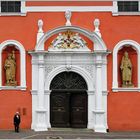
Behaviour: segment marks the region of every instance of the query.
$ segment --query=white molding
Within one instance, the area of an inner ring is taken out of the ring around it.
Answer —
[[[140,92],[140,88],[112,88],[112,91],[115,92],[121,92],[119,91],[126,92],[137,92],[135,91]]]
[[[38,51],[36,50],[40,51],[42,50],[43,52],[44,48],[44,42],[53,35],[58,33],[68,31],[66,30],[71,30],[72,32],[76,32],[84,35],[88,38],[93,42],[94,42],[94,51],[99,51],[99,53],[102,53],[104,50],[106,53],[107,48],[104,42],[95,32],[91,32],[82,28],[80,28],[76,26],[63,26],[59,27],[53,30],[51,30],[45,33],[44,34],[40,39],[36,45],[35,50]]]
[[[140,87],[140,44],[133,40],[124,40],[120,41],[114,48],[113,53],[113,80],[112,87],[113,91],[116,91],[118,89],[119,91],[118,84],[118,58],[117,60],[118,51],[123,48],[124,45],[131,45],[133,49],[134,48],[136,51],[138,56],[137,61],[138,59],[138,65],[137,63],[138,67],[138,72],[137,76],[138,75],[137,79],[138,81],[137,80],[138,84],[138,90]],[[132,88],[131,90],[132,92],[132,89],[136,90],[134,89],[136,88]]]
[[[72,66],[71,72],[72,71],[78,73],[81,75],[82,75],[82,76],[85,80],[87,84],[88,88],[89,91],[93,91],[94,87],[93,89],[93,85],[91,81],[93,80],[91,78],[88,72],[87,74],[87,71],[86,71],[82,68],[78,66]],[[51,82],[56,75],[62,72],[66,71],[66,67],[64,66],[60,66],[56,68],[52,70],[52,71],[48,76],[45,81],[46,81],[45,84],[45,90],[49,90],[50,88],[50,86]]]
[[[113,13],[113,16],[120,16],[118,15],[122,16],[120,15],[125,16],[125,15],[128,16],[126,15],[133,16],[140,15],[140,12],[116,12],[118,13]]]
[[[26,87],[18,86],[2,86],[1,85],[0,90],[26,90]]]
[[[10,12],[12,13],[9,12],[7,13],[0,13],[0,16],[26,16],[26,14],[24,13],[14,13]]]
[[[27,13],[28,12],[64,12],[68,10],[69,10],[73,12],[112,12],[113,8],[112,6],[26,6],[25,8]]]
[[[0,89],[4,89],[4,87],[7,89],[7,86],[3,86],[2,85],[2,68],[3,70],[2,65],[2,53],[3,49],[4,49],[9,45],[13,45],[19,50],[20,54],[20,86],[17,86],[17,88],[19,87],[26,88],[26,59],[25,54],[26,56],[24,46],[19,42],[15,40],[7,40],[3,42],[0,44],[0,87],[3,87]],[[11,89],[13,89],[12,87]]]

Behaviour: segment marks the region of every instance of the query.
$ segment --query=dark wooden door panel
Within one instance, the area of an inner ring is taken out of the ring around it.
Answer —
[[[87,127],[87,97],[86,93],[73,93],[71,96],[71,126],[74,127],[82,127],[80,128],[84,127]]]
[[[55,92],[52,92],[51,95],[51,123],[52,127],[67,127],[82,128],[86,128],[87,126],[87,93],[85,92],[64,92],[59,91]]]
[[[69,127],[69,104],[68,106],[69,99],[69,95],[65,93],[58,92],[54,92],[52,93],[51,94],[51,125],[57,127]]]

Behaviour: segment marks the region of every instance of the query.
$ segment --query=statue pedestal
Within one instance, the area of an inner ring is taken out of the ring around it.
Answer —
[[[126,88],[130,88],[135,86],[131,83],[131,84],[124,85],[123,83],[122,87]]]
[[[17,81],[12,81],[9,83],[4,84],[7,86],[17,86]]]

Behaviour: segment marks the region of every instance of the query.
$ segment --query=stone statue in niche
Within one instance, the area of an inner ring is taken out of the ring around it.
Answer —
[[[8,86],[16,86],[17,85],[16,76],[16,61],[15,56],[15,52],[13,49],[12,53],[8,53],[8,55],[5,61],[4,68],[5,69],[6,83],[5,85]]]
[[[129,52],[125,51],[121,61],[121,66],[120,66],[122,77],[122,87],[133,87],[132,80],[132,68],[131,59],[130,61],[128,53]]]

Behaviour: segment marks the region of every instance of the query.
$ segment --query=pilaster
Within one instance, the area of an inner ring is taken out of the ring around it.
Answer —
[[[93,112],[95,119],[94,131],[97,132],[106,132],[105,116],[105,113],[103,107],[103,102],[102,87],[102,67],[103,63],[102,56],[101,54],[97,55],[96,56],[96,76],[95,80],[96,78],[95,85],[95,110]]]
[[[44,131],[48,130],[47,125],[47,110],[45,109],[44,100],[45,95],[44,94],[44,67],[45,69],[44,62],[44,54],[40,54],[38,57],[38,103],[36,111],[35,109],[36,117],[36,122],[35,129],[33,130],[38,131]]]

